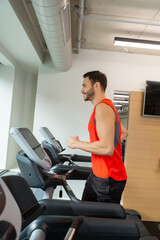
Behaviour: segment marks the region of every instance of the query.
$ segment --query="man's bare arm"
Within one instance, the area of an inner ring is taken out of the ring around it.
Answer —
[[[68,147],[80,149],[88,152],[100,155],[106,155],[110,156],[113,154],[114,150],[114,144],[115,124],[115,116],[114,112],[111,107],[107,106],[106,104],[102,103],[97,106],[95,115],[96,121],[96,127],[99,140],[94,142],[88,142],[80,141],[78,137],[79,136],[73,137],[69,137],[67,143]]]

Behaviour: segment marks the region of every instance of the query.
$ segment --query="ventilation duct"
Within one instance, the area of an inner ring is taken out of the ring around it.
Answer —
[[[70,9],[70,5],[69,1],[65,0],[31,0],[34,10],[41,28],[50,56],[55,67],[57,69],[61,71],[66,71],[70,69],[72,64],[72,57],[71,34],[71,30]]]

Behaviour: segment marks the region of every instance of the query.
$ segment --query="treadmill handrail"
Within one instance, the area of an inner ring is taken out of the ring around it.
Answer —
[[[83,220],[84,217],[83,216],[79,216],[76,218],[75,219],[72,223],[64,239],[65,240],[72,240],[76,231],[77,231],[79,226]]]

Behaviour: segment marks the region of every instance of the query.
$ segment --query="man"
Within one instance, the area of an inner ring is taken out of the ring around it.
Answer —
[[[111,202],[116,203],[120,203],[121,196],[125,186],[127,177],[125,168],[122,160],[121,153],[121,140],[127,137],[128,133],[126,129],[121,125],[119,115],[111,100],[105,98],[105,92],[107,85],[107,80],[106,76],[102,72],[96,71],[85,73],[81,91],[83,95],[85,101],[91,101],[94,106],[93,112],[91,116],[89,121],[88,128],[90,136],[90,142],[80,141],[78,136],[73,137],[71,136],[68,138],[67,143],[68,147],[75,149],[80,149],[91,153],[92,157],[92,172],[89,176],[86,182],[85,188],[83,193],[82,200],[88,201]]]

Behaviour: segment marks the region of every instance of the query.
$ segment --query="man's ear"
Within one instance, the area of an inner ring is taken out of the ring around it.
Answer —
[[[98,82],[95,83],[95,88],[98,89],[96,88],[100,88],[100,83]]]

